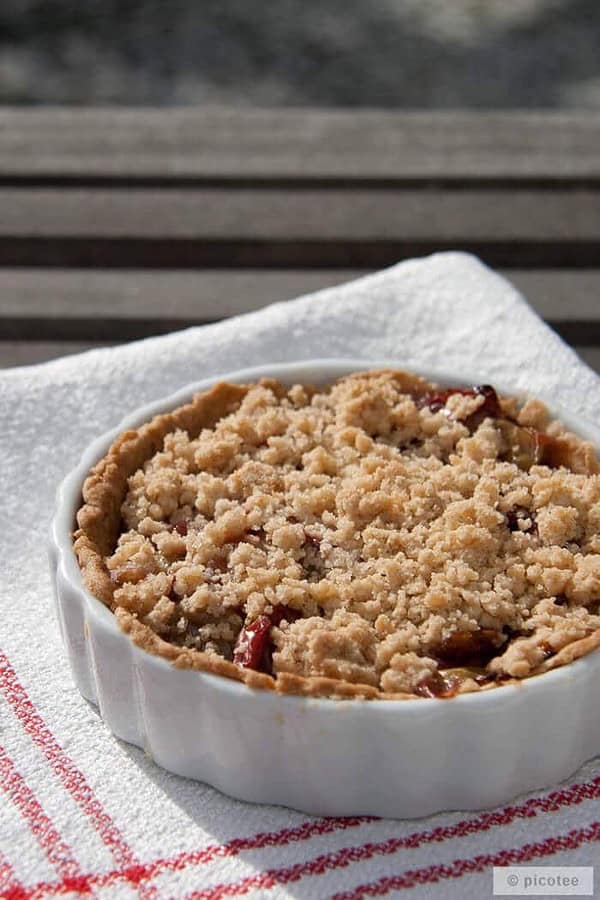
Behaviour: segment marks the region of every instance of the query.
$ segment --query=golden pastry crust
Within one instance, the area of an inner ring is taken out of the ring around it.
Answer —
[[[409,373],[388,370],[354,373],[323,389],[300,384],[288,389],[272,379],[244,386],[221,383],[179,408],[121,436],[91,472],[84,485],[74,545],[86,588],[114,611],[118,622],[134,643],[180,667],[206,671],[264,689],[313,696],[395,699],[419,696],[450,696],[528,677],[572,661],[600,646],[600,475],[593,447],[549,420],[541,402],[498,398],[492,388],[442,390]]]

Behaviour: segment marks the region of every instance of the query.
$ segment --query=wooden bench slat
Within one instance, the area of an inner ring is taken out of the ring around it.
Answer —
[[[15,366],[30,365],[43,362],[63,356],[81,352],[99,346],[111,346],[117,342],[110,342],[44,341],[21,341],[16,343],[9,341],[0,341],[0,369]],[[600,375],[600,348],[580,346],[575,348],[583,359]]]
[[[371,241],[542,241],[596,242],[600,236],[600,195],[593,190],[499,191],[489,190],[473,193],[451,190],[378,189],[345,191],[336,189],[308,190],[211,189],[185,190],[160,189],[110,190],[0,189],[0,238],[84,238],[149,240],[264,241],[321,241],[341,243]]]
[[[139,318],[99,319],[73,317],[59,320],[45,317],[30,318],[14,317],[0,319],[0,340],[17,342],[34,338],[38,340],[99,341],[115,342],[136,340],[166,334],[199,325],[208,324],[205,320],[182,318],[173,315],[168,317],[140,319]],[[556,332],[570,345],[600,346],[600,322],[572,321],[549,322]]]
[[[0,268],[0,321],[7,317],[65,319],[145,319],[175,318],[192,321],[210,321],[257,309],[269,303],[294,297],[351,280],[367,273],[359,269],[215,269],[151,271],[137,270]],[[585,270],[532,270],[506,269],[500,272],[518,287],[542,317],[555,321],[600,321],[600,268]]]
[[[505,269],[500,272],[515,285],[544,319],[555,321],[588,320],[592,322],[600,322],[600,268],[576,270],[547,268],[542,270]]]
[[[575,348],[583,360],[595,371],[600,375],[600,348],[583,346],[579,346]]]
[[[365,274],[364,270],[324,269],[301,270],[253,269],[223,270],[168,270],[164,271],[75,269],[38,269],[0,268],[0,317],[50,317],[58,320],[76,317],[94,319],[156,319],[169,316],[184,319],[211,321],[254,310],[273,302],[290,298],[348,281]]]
[[[600,238],[596,241],[532,241],[430,240],[329,241],[321,240],[254,240],[242,241],[195,239],[167,239],[47,238],[0,238],[0,266],[78,268],[146,269],[151,270],[218,268],[268,268],[279,269],[302,268],[345,268],[380,269],[404,260],[439,252],[461,250],[475,255],[494,268],[520,267],[535,268],[558,267],[580,269],[597,267],[600,256]]]
[[[112,346],[114,342],[99,343],[98,341],[93,342],[61,341],[37,341],[33,340],[17,342],[0,341],[0,369],[17,366],[32,365],[48,361],[56,358],[81,352],[100,346]]]
[[[478,255],[495,267],[597,267],[600,256],[600,202],[596,190],[497,191],[487,190],[473,193],[457,190],[389,190],[287,189],[109,190],[105,189],[0,189],[0,266],[14,266],[195,268],[200,267],[316,267],[379,268],[402,259],[448,249],[465,249]]]
[[[594,111],[570,112],[404,112],[365,110],[315,110],[87,109],[49,108],[30,110],[4,108],[0,112],[0,178],[37,178],[196,179],[233,178],[271,180],[343,179],[348,181],[386,179],[457,179],[472,182],[480,178],[532,179],[600,179],[600,115]]]

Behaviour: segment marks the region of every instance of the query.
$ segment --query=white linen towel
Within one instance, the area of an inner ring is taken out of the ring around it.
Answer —
[[[452,253],[404,263],[358,281],[224,322],[111,349],[99,350],[33,367],[0,371],[0,494],[2,498],[0,656],[0,896],[10,898],[89,896],[354,898],[404,895],[419,898],[478,898],[492,896],[492,864],[591,864],[598,855],[600,762],[589,763],[567,782],[492,812],[442,814],[426,820],[319,819],[281,808],[256,806],[234,801],[205,785],[176,777],[158,768],[141,751],[116,740],[74,688],[53,611],[45,545],[56,485],[92,440],[137,407],[198,379],[257,364],[322,357],[386,358],[407,368],[447,370],[537,393],[593,420],[600,412],[600,380],[539,318],[509,284],[467,255]]]

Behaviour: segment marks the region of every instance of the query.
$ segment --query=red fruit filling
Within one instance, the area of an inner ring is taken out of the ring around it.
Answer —
[[[316,550],[319,550],[321,545],[321,540],[316,537],[305,532],[304,545],[311,547]]]
[[[415,692],[418,696],[430,698],[449,698],[455,696],[462,680],[450,674],[443,674],[438,671],[434,671],[416,685]]]
[[[280,624],[283,619],[292,622],[301,616],[299,612],[282,604],[277,604],[270,615],[261,615],[250,623],[243,626],[238,637],[233,654],[233,660],[237,665],[247,668],[272,674],[272,653],[271,628]]]
[[[444,699],[454,697],[459,691],[461,684],[468,679],[474,680],[478,685],[483,686],[499,680],[503,680],[503,676],[499,678],[495,673],[488,673],[474,667],[472,668],[461,668],[435,671],[426,676],[415,688],[415,692],[418,696],[430,698],[440,698]]]
[[[529,534],[536,531],[536,525],[534,517],[534,513],[521,506],[517,506],[506,513],[507,525],[511,532],[521,532],[525,534]],[[527,521],[531,523],[524,529],[520,529],[520,523]]]
[[[508,446],[501,458],[517,465],[525,471],[535,465],[546,465],[551,468],[563,466],[569,468],[571,463],[571,449],[567,441],[562,438],[555,438],[532,427],[522,426],[509,416],[503,412],[495,389],[490,385],[482,385],[469,388],[450,388],[443,391],[427,394],[416,401],[419,408],[427,407],[434,413],[445,407],[449,398],[457,394],[473,397],[482,396],[484,401],[477,410],[463,420],[464,425],[473,433],[485,418],[492,418],[500,420],[499,425]]]
[[[490,629],[480,629],[476,631],[455,631],[433,649],[430,655],[444,664],[450,666],[473,666],[482,668],[499,652],[500,648],[506,641],[506,636]]]
[[[470,422],[476,415],[481,421],[486,417],[496,418],[502,414],[496,391],[491,385],[481,385],[470,388],[452,388],[439,392],[426,395],[417,402],[420,408],[427,406],[432,412],[436,412],[443,408],[451,396],[458,395],[474,397],[480,396],[484,397],[484,403],[465,421]]]
[[[249,624],[243,626],[238,637],[233,654],[233,662],[243,667],[260,671],[264,651],[269,637],[271,626],[271,620],[268,616],[264,615],[259,617]]]

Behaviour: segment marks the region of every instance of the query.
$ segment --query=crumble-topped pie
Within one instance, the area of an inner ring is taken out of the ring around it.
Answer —
[[[85,481],[74,546],[87,588],[113,610],[121,627],[140,645],[180,666],[209,671],[284,692],[344,697],[449,697],[537,674],[569,662],[600,646],[600,468],[593,447],[551,420],[540,401],[500,397],[491,386],[442,389],[408,373],[386,370],[355,373],[324,388],[297,384],[290,388],[270,379],[249,385],[218,384],[187,404],[121,436]]]

